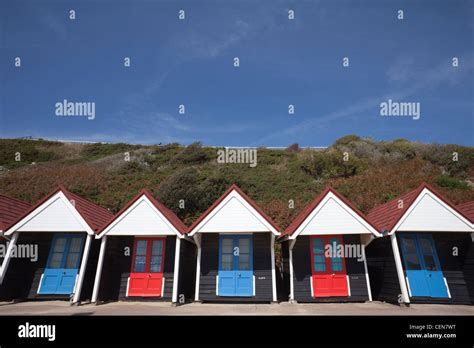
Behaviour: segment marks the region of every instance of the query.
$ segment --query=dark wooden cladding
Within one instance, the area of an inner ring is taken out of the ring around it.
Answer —
[[[278,243],[281,245],[281,265],[280,270],[282,281],[278,283],[277,292],[279,302],[280,301],[288,301],[290,294],[290,280],[289,257],[289,242]]]
[[[314,298],[311,293],[311,279],[312,275],[309,236],[299,236],[296,240],[292,254],[293,259],[294,285],[294,300],[298,302],[363,302],[369,300],[364,263],[361,259],[359,262],[357,258],[345,258],[346,267],[346,271],[349,278],[350,296],[344,297],[328,297]],[[343,235],[344,244],[360,245],[360,235]]]
[[[474,305],[474,243],[471,238],[471,242],[468,244],[465,261],[463,267],[464,278],[465,280],[470,299],[470,303]]]
[[[373,240],[366,248],[366,254],[373,300],[385,301],[392,303],[398,303],[401,292],[393,252],[391,245],[390,237],[383,237]]]
[[[262,233],[253,233],[253,264],[255,280],[255,296],[249,297],[220,297],[216,295],[216,277],[218,273],[219,245],[219,234],[215,233],[203,233],[201,245],[202,249],[201,254],[201,270],[199,290],[199,301],[239,302],[271,302],[273,298],[271,262],[270,233]]]
[[[123,295],[125,297],[127,285],[127,280],[130,273],[133,250],[134,236],[108,236],[107,240],[100,285],[98,296],[98,301],[116,301]]]
[[[54,233],[42,232],[33,233],[29,232],[20,232],[16,245],[25,244],[38,245],[38,258],[36,262],[31,262],[30,259],[11,258],[2,286],[0,288],[0,298],[4,300],[21,299],[59,299],[70,300],[70,295],[42,295],[38,294],[39,285],[47,262]],[[84,281],[81,293],[80,301],[86,301],[91,299],[94,278],[97,264],[97,260],[99,248],[99,242],[93,238],[91,243]],[[84,237],[87,233],[83,233]]]
[[[185,240],[181,240],[180,255],[180,265],[178,285],[178,301],[180,304],[183,298],[186,302],[190,302],[194,300],[196,272],[196,265],[197,249],[195,245],[191,242]]]

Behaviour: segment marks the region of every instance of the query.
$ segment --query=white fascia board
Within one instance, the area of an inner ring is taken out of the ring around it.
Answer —
[[[163,215],[147,197],[143,194],[140,198],[136,200],[133,204],[116,219],[101,232],[96,238],[101,238],[105,235],[116,236],[149,236],[174,235],[167,233],[161,233],[157,234],[148,232],[143,232],[135,230],[129,232],[123,233],[109,233],[109,231],[117,225],[124,219],[126,218],[128,214],[132,212],[137,206],[143,202],[145,202],[161,220],[163,220],[168,227],[180,238],[184,238],[184,235],[174,227],[172,223]]]
[[[313,210],[300,225],[293,234],[289,236],[289,239],[296,239],[297,237],[307,226],[324,207],[329,200],[332,199],[336,202],[347,212],[369,231],[362,233],[353,233],[356,234],[371,234],[379,238],[381,235],[373,226],[364,219],[356,212],[335,195],[331,192],[329,192],[318,205]],[[323,233],[320,235],[330,234],[339,234],[337,233],[332,232],[330,233]],[[340,234],[344,233],[339,233]]]
[[[439,198],[428,189],[424,188],[422,191],[400,219],[397,223],[387,235],[391,235],[395,233],[400,227],[403,223],[410,215],[424,197],[426,194],[440,204],[465,224],[472,230],[473,230],[473,224]],[[438,231],[426,231],[409,231],[412,232],[432,232],[436,233]],[[468,233],[473,231],[459,231],[460,232],[466,232]]]
[[[62,191],[59,191],[42,204],[35,209],[22,219],[4,233],[4,235],[10,235],[12,234],[23,226],[36,216],[46,209],[57,200],[59,199],[63,201],[68,209],[78,221],[83,228],[83,230],[73,232],[86,232],[87,234],[94,235],[95,233],[73,205],[67,198]],[[63,231],[67,233],[72,231]]]
[[[250,232],[271,232],[276,236],[280,236],[280,232],[275,229],[258,211],[254,208],[235,190],[234,190],[226,196],[224,200],[220,202],[218,206],[214,208],[212,212],[211,212],[196,226],[193,229],[189,234],[190,237],[197,233],[202,233],[200,230],[232,199],[236,198],[250,213],[256,217],[258,221],[264,225],[267,230],[265,231],[258,230]],[[221,232],[224,233],[238,233],[239,231],[233,232]]]

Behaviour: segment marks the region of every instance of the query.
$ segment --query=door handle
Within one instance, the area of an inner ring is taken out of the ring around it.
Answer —
[[[432,277],[432,274],[429,274],[429,277]]]
[[[335,273],[332,273],[333,278],[335,275]]]

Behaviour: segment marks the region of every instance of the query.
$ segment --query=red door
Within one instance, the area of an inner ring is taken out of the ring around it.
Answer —
[[[312,236],[310,239],[312,278],[312,285],[313,297],[325,297],[348,296],[348,288],[346,270],[344,256],[336,253],[343,245],[342,236]],[[332,253],[326,256],[326,246],[330,245]]]
[[[165,247],[165,238],[135,238],[133,253],[132,269],[131,270],[128,289],[128,296],[158,297],[162,296],[163,282],[164,255]]]

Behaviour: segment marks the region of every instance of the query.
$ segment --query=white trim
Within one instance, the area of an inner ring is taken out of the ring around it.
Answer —
[[[8,245],[6,254],[3,260],[2,264],[0,268],[0,285],[1,285],[3,281],[7,271],[11,257],[12,251],[15,246],[19,236],[19,232],[15,232],[17,233],[14,233]]]
[[[253,295],[255,298],[256,294],[256,288],[255,279],[255,275],[253,275]]]
[[[220,276],[216,275],[216,296],[220,295],[219,294],[218,290],[219,286],[219,277]]]
[[[402,293],[402,301],[407,304],[410,303],[410,300],[407,288],[407,285],[405,281],[405,277],[402,263],[397,240],[396,236],[393,233],[390,237],[392,248],[394,258],[396,266],[397,274],[401,291]]]
[[[277,238],[273,235],[270,235],[271,243],[270,242],[271,253],[271,257],[272,277],[272,290],[273,302],[277,302],[277,295],[276,278],[275,259],[275,249],[274,251],[275,245],[275,238]]]
[[[231,200],[235,198],[253,215],[254,215],[257,220],[264,225],[267,230],[265,231],[251,231],[254,232],[272,232],[275,236],[279,236],[280,234],[265,218],[234,189],[196,226],[189,232],[189,236],[193,236],[197,233],[207,233],[199,230],[205,225]],[[239,233],[236,231],[232,233]]]
[[[412,297],[411,290],[410,282],[409,281],[408,277],[405,277],[405,278],[407,285],[409,296],[410,297]]]
[[[290,301],[293,301],[294,299],[294,281],[293,276],[294,278],[293,261],[293,254],[292,250],[296,241],[297,240],[289,240],[288,243],[289,255],[289,259],[290,279]]]
[[[41,286],[42,288],[42,283],[44,275],[44,273],[42,273],[39,284],[38,288],[36,293],[39,294],[40,292]]]
[[[164,292],[166,279],[164,276],[162,279],[162,287],[161,296],[159,297],[164,297]]]
[[[127,286],[126,293],[126,297],[129,297],[129,287],[130,277],[128,277],[127,280]]]
[[[372,297],[371,288],[370,282],[368,269],[366,256],[365,251],[365,246],[366,245],[362,244],[362,254],[364,261],[364,267],[366,279],[367,288],[369,301],[371,302],[372,301]]]
[[[103,266],[105,253],[107,238],[107,236],[104,236],[101,242],[99,256],[97,268],[95,278],[93,291],[91,303],[96,303],[97,301],[100,286],[100,282],[102,273]]]
[[[417,206],[419,202],[423,199],[426,194],[440,204],[464,223],[472,230],[473,228],[473,224],[460,214],[454,209],[452,208],[442,200],[435,194],[430,190],[428,188],[424,188],[419,194],[415,200],[405,212],[392,229],[389,233],[390,235],[396,232],[403,223]],[[411,230],[405,232],[423,232],[421,231],[415,231]],[[438,231],[428,231],[436,233]],[[443,231],[446,232],[451,232],[449,231]],[[462,230],[458,232],[463,232]]]
[[[76,274],[75,279],[75,281],[72,295],[74,295],[77,287],[78,278],[78,274]]]
[[[328,201],[332,199],[341,206],[342,210],[343,209],[358,221],[365,228],[371,232],[362,234],[371,234],[380,237],[381,235],[374,227],[349,206],[340,199],[332,192],[329,191],[319,203],[304,220],[298,227],[289,237],[289,239],[296,239],[299,234],[300,234],[319,212],[325,205]],[[314,233],[314,235],[325,235],[329,233],[326,231],[320,231],[320,233]],[[356,234],[361,234],[363,233],[357,232]]]
[[[121,215],[105,228],[96,238],[102,238],[105,234],[114,235],[144,235],[134,232],[130,232],[130,234],[118,233],[109,233],[110,230],[118,224],[132,211],[140,204],[144,202],[149,205],[149,206],[162,221],[164,221],[167,226],[177,235],[181,238],[185,237],[181,232],[177,230],[171,222],[164,216],[162,212],[157,209],[155,205],[151,202],[145,194],[142,194],[131,206],[121,213]],[[154,235],[153,232],[149,235]],[[162,235],[167,235],[166,233]]]
[[[197,255],[196,270],[195,291],[195,301],[199,301],[199,296],[200,280],[200,276],[201,256],[201,237],[200,235],[196,235],[195,237],[194,235],[194,240],[198,248]]]
[[[451,296],[449,288],[446,277],[443,276],[444,281],[447,291],[449,299],[450,297],[451,299]]]
[[[180,254],[181,240],[179,236],[179,235],[176,236],[175,255],[174,267],[173,284],[172,303],[177,303],[178,295],[179,269],[180,271]]]
[[[314,293],[313,280],[313,275],[311,275],[309,280],[310,280],[311,296],[314,297],[315,297]]]
[[[73,303],[77,303],[80,301],[80,297],[83,283],[85,275],[88,259],[91,243],[93,236],[89,234],[86,238],[86,241],[84,250],[82,254],[82,260],[77,283],[77,288],[75,288],[74,294]]]
[[[348,288],[348,297],[351,297],[351,290],[349,278],[349,275],[346,275],[346,279]]]
[[[45,202],[32,211],[18,222],[7,230],[3,235],[10,235],[15,232],[48,207],[60,198],[68,209],[78,221],[81,226],[83,227],[83,231],[64,231],[65,233],[72,232],[86,232],[90,235],[95,235],[93,230],[80,214],[77,210],[67,198],[61,190],[51,197]]]

